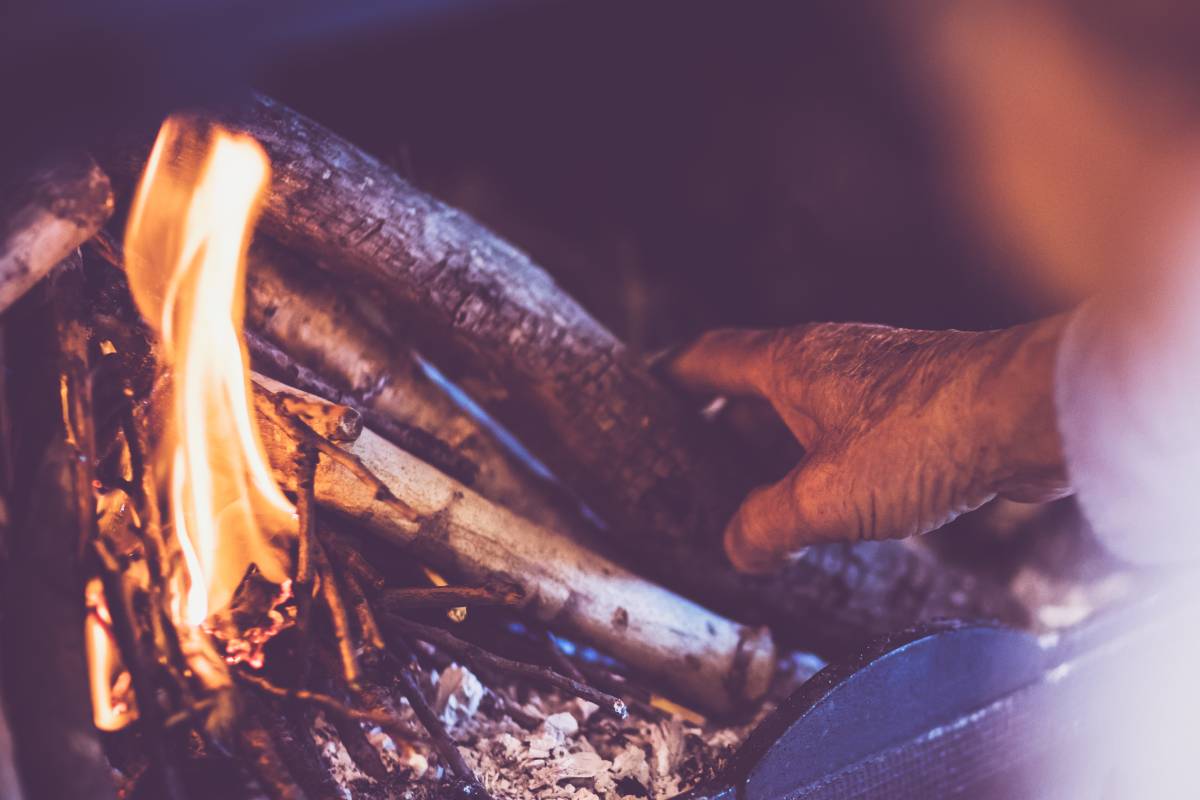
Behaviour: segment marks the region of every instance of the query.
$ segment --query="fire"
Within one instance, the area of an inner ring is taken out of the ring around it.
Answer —
[[[242,339],[245,257],[253,224],[269,178],[269,161],[256,141],[220,129],[202,130],[174,117],[163,124],[131,208],[125,240],[126,266],[131,291],[142,314],[161,337],[163,364],[172,370],[173,387],[166,428],[156,460],[165,472],[160,481],[169,496],[170,517],[182,556],[172,610],[178,623],[195,628],[226,607],[252,564],[270,582],[287,588],[290,568],[287,541],[296,531],[295,509],[273,478],[254,419],[248,374],[248,360]]]

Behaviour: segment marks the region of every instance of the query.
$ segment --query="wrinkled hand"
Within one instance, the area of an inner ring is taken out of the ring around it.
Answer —
[[[1053,364],[1063,318],[1053,318],[1007,330],[986,332],[918,331],[859,324],[815,324],[774,331],[718,330],[706,334],[669,361],[665,370],[681,385],[695,392],[759,396],[768,400],[806,450],[804,460],[781,481],[752,492],[725,528],[725,549],[734,565],[745,572],[767,572],[778,568],[806,545],[836,540],[869,540],[906,537],[933,529],[999,495],[1026,502],[1054,499],[1068,493],[1053,405]]]

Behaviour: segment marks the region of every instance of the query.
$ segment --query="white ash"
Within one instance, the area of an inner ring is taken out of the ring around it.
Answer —
[[[543,722],[530,732],[501,713],[492,687],[485,688],[465,666],[453,665],[432,676],[436,693],[433,706],[481,782],[494,798],[512,800],[549,800],[554,797],[575,800],[636,800],[674,796],[710,776],[746,736],[751,724],[730,727],[693,725],[673,715],[651,720],[634,709],[624,721],[597,712],[597,705],[553,691],[532,691],[524,686],[522,710]],[[446,774],[435,749],[424,735],[410,743],[397,743],[379,729],[368,729],[369,738],[379,750],[394,779],[383,786],[356,769],[332,728],[322,721],[313,734],[325,761],[347,797],[371,797],[422,800],[438,796],[438,788]],[[407,702],[399,703],[400,715],[416,732],[422,730]],[[499,687],[511,704],[517,695],[515,684]]]
[[[453,665],[436,675],[437,695],[432,707],[449,730],[474,716],[477,712],[484,693],[484,688],[476,676],[467,669],[458,665]]]

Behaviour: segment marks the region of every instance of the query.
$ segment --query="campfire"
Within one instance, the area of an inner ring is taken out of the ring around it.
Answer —
[[[0,252],[0,294],[10,351],[19,336],[32,343],[10,366],[24,399],[5,410],[5,431],[19,431],[4,466],[12,495],[9,594],[31,611],[7,633],[7,712],[28,797],[670,797],[711,778],[785,691],[865,640],[938,616],[983,616],[1026,624],[1028,610],[1006,587],[898,542],[815,548],[778,578],[739,577],[721,557],[717,535],[754,473],[724,449],[720,432],[691,410],[525,255],[323,127],[260,96],[237,108],[168,118],[153,143],[111,148],[34,173],[19,189]],[[31,753],[68,742],[78,767],[69,774],[40,765]],[[10,687],[57,698],[44,708]]]

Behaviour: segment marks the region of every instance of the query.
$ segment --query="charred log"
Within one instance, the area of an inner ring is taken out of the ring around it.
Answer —
[[[0,312],[10,306],[70,253],[96,232],[112,213],[113,201],[109,180],[90,157],[73,154],[49,166],[35,169],[13,179],[0,188]]]

